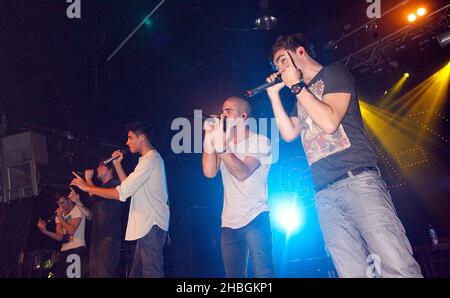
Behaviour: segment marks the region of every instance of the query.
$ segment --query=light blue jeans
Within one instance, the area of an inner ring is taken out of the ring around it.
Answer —
[[[422,277],[419,266],[413,257],[410,243],[406,236],[404,228],[397,215],[386,185],[377,171],[366,171],[354,176],[349,174],[350,177],[337,182],[317,193],[315,199],[320,224],[324,239],[337,271],[340,277]]]

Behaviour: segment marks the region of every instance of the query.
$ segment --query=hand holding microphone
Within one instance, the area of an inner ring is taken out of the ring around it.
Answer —
[[[107,159],[103,161],[103,164],[106,165],[111,162],[113,162],[116,166],[116,164],[120,164],[123,159],[124,155],[125,154],[129,152],[129,148],[125,148],[123,149],[114,151],[112,154],[112,157]]]
[[[215,129],[219,124],[219,119],[215,117],[209,117],[204,123],[203,128],[205,132],[205,136],[203,144],[203,150],[207,153],[214,153],[215,151],[213,144],[213,132]]]
[[[212,142],[215,152],[219,154],[223,153],[226,151],[227,143],[227,134],[224,130],[224,129],[226,118],[224,114],[222,114],[219,121],[219,125],[215,127],[213,134]]]
[[[282,82],[279,73],[273,73],[268,79],[267,77],[266,83],[252,89],[245,91],[244,96],[248,98],[252,97],[262,92],[267,89],[268,90],[273,86],[277,85],[281,85]],[[279,90],[284,87],[284,83],[282,85],[279,89]]]
[[[114,158],[112,161],[113,164],[120,164],[122,161],[124,157],[124,155],[122,151],[120,150],[115,150],[117,151],[113,152],[111,157]]]
[[[62,218],[63,216],[64,211],[62,207],[58,207],[55,211],[55,217]]]
[[[229,128],[226,132],[226,118],[224,114],[220,115],[220,119],[215,117],[210,120],[205,121],[204,125],[205,135],[204,145],[204,149],[207,153],[211,153],[215,152],[220,154],[226,151],[227,144],[227,140],[229,136]]]
[[[269,97],[276,95],[278,95],[280,90],[286,86],[290,89],[294,85],[299,83],[303,79],[303,75],[299,67],[295,63],[291,55],[288,51],[285,51],[281,57],[283,61],[282,65],[277,67],[278,72],[272,74],[266,79],[266,83],[255,88],[247,91],[243,95],[248,98],[253,96],[265,90],[267,90]]]
[[[279,94],[280,90],[286,86],[284,82],[280,79],[280,74],[279,72],[271,74],[269,77],[266,78],[266,82],[270,84],[272,84],[267,88],[267,92],[270,98],[274,95]]]
[[[212,144],[216,153],[218,154],[222,154],[226,152],[229,144],[232,140],[234,131],[233,129],[240,118],[236,119],[226,117],[224,113],[220,117],[219,124],[215,128],[212,135]]]
[[[219,124],[220,120],[218,116],[214,115],[208,115],[208,116],[204,122],[203,128],[206,134],[211,133]]]

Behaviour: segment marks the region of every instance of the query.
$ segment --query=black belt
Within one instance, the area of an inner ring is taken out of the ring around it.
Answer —
[[[343,180],[350,177],[350,173],[354,176],[355,176],[362,173],[366,171],[374,171],[378,172],[378,169],[375,167],[362,167],[349,171],[346,173],[338,177],[332,181],[327,184],[315,188],[316,193],[334,184],[339,181]]]

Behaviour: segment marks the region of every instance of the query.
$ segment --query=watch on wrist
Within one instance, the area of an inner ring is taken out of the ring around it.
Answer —
[[[291,87],[291,93],[295,95],[298,95],[305,86],[306,88],[306,85],[304,81],[302,79],[299,83],[295,84]]]
[[[226,153],[227,149],[226,147],[222,152],[215,152],[220,155]]]

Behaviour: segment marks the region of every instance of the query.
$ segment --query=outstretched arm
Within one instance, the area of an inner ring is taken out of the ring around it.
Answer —
[[[120,200],[119,193],[116,188],[104,188],[88,185],[84,179],[82,178],[74,172],[72,172],[75,177],[71,182],[70,185],[76,186],[81,190],[85,192],[88,192],[103,198],[108,199]]]

